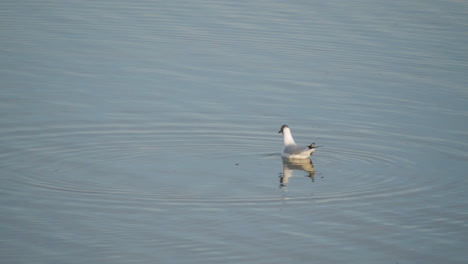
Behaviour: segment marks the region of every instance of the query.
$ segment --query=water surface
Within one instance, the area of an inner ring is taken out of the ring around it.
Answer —
[[[216,1],[114,2],[80,0],[72,2],[41,1],[1,2],[0,56],[1,60],[0,129],[1,201],[0,254],[6,263],[432,263],[466,263],[467,230],[468,110],[467,44],[468,6],[462,1],[424,1],[377,3],[370,1],[299,2],[285,3],[264,1],[242,2]],[[289,124],[297,143],[320,145],[309,163],[282,162],[282,137],[277,132],[282,124]]]

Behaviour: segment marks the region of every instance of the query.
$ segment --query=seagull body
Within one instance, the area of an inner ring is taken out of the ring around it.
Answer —
[[[305,147],[299,146],[296,144],[292,136],[290,129],[287,125],[283,125],[278,133],[282,133],[283,134],[284,144],[284,149],[281,155],[285,158],[298,159],[304,159],[308,158],[312,155],[315,150],[315,142],[310,145]]]

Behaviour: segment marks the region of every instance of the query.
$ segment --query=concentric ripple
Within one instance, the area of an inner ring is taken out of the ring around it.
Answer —
[[[281,150],[281,137],[272,129],[271,134],[260,127],[230,127],[213,123],[201,125],[150,124],[145,126],[128,123],[124,124],[78,125],[37,128],[26,127],[2,130],[1,135],[8,150],[2,154],[2,165],[10,167],[11,179],[20,187],[28,186],[36,191],[68,193],[85,196],[90,199],[131,201],[136,202],[206,207],[233,206],[258,206],[273,205],[285,200],[290,204],[333,202],[356,199],[387,199],[395,196],[412,195],[425,190],[429,187],[419,187],[424,180],[417,175],[412,179],[401,179],[398,172],[403,169],[407,171],[416,162],[403,152],[403,147],[411,138],[397,138],[379,131],[369,132],[355,132],[346,134],[317,130],[307,133],[316,135],[317,142],[322,142],[326,145],[319,148],[312,158],[316,177],[323,180],[312,181],[300,176],[307,174],[299,169],[293,172],[294,176],[286,186],[280,190],[276,186],[278,173],[282,173],[282,161],[278,154]],[[306,128],[298,128],[297,138],[307,138]],[[426,146],[430,143],[420,139],[418,144]],[[8,141],[14,143],[8,148]]]
[[[7,150],[2,155],[2,165],[9,168],[11,179],[20,189],[28,186],[36,191],[71,193],[86,196],[94,196],[107,197],[157,202],[182,204],[191,203],[199,204],[208,202],[217,203],[229,202],[242,203],[252,199],[239,197],[219,197],[207,196],[206,192],[195,194],[199,190],[190,183],[190,178],[179,174],[186,175],[186,170],[197,170],[201,162],[215,158],[228,160],[235,156],[254,156],[267,150],[269,144],[257,142],[261,133],[246,133],[217,129],[206,124],[202,127],[169,125],[148,125],[142,130],[139,125],[106,124],[108,125],[68,126],[57,126],[46,128],[36,128],[28,127],[13,129],[6,129],[0,132]],[[275,199],[262,197],[256,201]],[[172,182],[177,176],[182,181]],[[194,172],[198,174],[207,172]],[[9,148],[9,142],[13,142]]]

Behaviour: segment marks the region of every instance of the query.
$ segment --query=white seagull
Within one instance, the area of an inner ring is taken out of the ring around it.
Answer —
[[[285,147],[281,155],[281,156],[285,158],[298,159],[304,159],[308,158],[312,155],[315,150],[315,142],[310,145],[305,147],[298,146],[295,142],[292,136],[290,129],[287,125],[283,125],[278,133],[282,133],[284,138],[284,143]]]

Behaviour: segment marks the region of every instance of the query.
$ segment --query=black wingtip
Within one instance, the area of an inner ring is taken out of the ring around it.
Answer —
[[[313,143],[307,147],[309,147],[309,149],[317,148],[316,147],[315,143]]]

